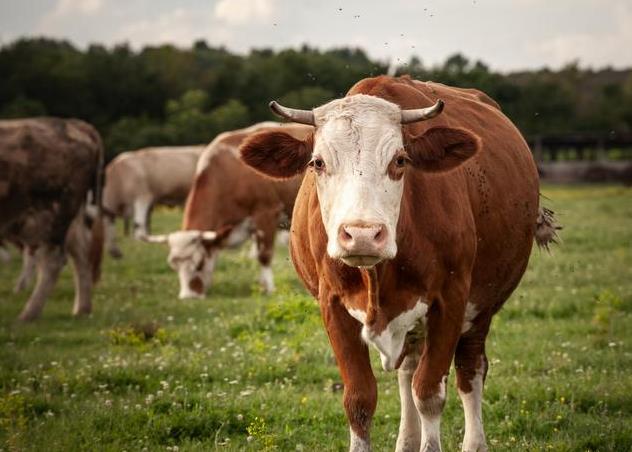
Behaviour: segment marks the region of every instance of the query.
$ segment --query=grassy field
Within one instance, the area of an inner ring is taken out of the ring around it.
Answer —
[[[172,450],[346,450],[349,435],[341,403],[340,381],[315,302],[305,293],[288,260],[287,251],[279,248],[274,264],[278,291],[273,297],[261,295],[256,284],[258,269],[244,249],[222,254],[211,293],[205,300],[177,301],[177,278],[166,265],[166,248],[125,240],[121,245],[126,255],[123,261],[106,260],[103,278],[94,300],[94,315],[76,320],[70,316],[73,290],[70,271],[66,270],[40,321],[23,326],[14,322],[28,294],[12,295],[11,287],[20,267],[17,259],[0,267],[0,450],[78,451],[83,450],[141,451]],[[543,192],[565,226],[562,243],[551,255],[535,250],[522,284],[495,319],[488,342],[490,366],[483,409],[490,449],[518,451],[632,451],[632,190],[618,187],[546,187]],[[379,402],[373,425],[373,443],[375,451],[393,450],[400,417],[396,374],[382,372],[377,355],[372,351],[379,388]],[[452,374],[442,426],[444,451],[458,450],[463,432],[463,417]],[[180,211],[160,210],[153,218],[156,233],[178,227]]]

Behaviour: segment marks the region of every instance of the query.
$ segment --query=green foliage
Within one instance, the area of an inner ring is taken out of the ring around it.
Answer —
[[[303,289],[282,246],[276,249],[273,264],[277,293],[263,296],[257,288],[258,263],[247,257],[248,247],[221,252],[209,295],[201,300],[177,300],[178,276],[165,264],[166,249],[122,237],[124,260],[105,259],[101,283],[95,288],[93,315],[80,319],[72,318],[73,279],[68,265],[38,322],[25,325],[14,322],[29,294],[12,294],[12,283],[21,270],[17,251],[9,264],[0,265],[0,449],[9,451],[140,450],[218,451],[301,450],[347,451],[348,431],[343,408],[341,379],[320,316],[318,304]],[[486,346],[490,364],[484,395],[483,413],[490,451],[625,451],[632,450],[632,385],[629,376],[632,365],[632,189],[612,186],[542,187],[544,203],[555,211],[564,227],[561,244],[549,254],[534,248],[528,269],[519,287],[494,319]],[[378,405],[371,430],[374,450],[393,450],[400,411],[396,374],[383,372],[376,352],[370,351],[378,386]],[[459,450],[463,434],[463,412],[451,370],[446,405],[441,424],[444,450]],[[179,227],[182,211],[158,208],[152,220],[155,233],[165,233]]]
[[[73,116],[92,122],[102,133],[107,147],[108,161],[121,151],[149,146],[205,143],[222,131],[273,118],[267,106],[270,100],[276,99],[296,108],[311,108],[343,95],[360,79],[387,73],[388,63],[371,59],[360,49],[344,48],[321,51],[307,46],[284,50],[258,49],[245,56],[235,55],[222,48],[215,48],[200,40],[189,50],[167,45],[145,48],[137,53],[124,44],[109,48],[95,44],[82,52],[67,42],[48,39],[21,39],[0,48],[0,116],[5,118],[36,115]],[[398,74],[409,74],[415,78],[482,90],[495,99],[525,135],[558,132],[592,131],[599,132],[632,132],[632,72],[607,69],[595,71],[580,68],[573,62],[559,71],[543,70],[506,74],[495,72],[482,62],[470,60],[460,53],[447,58],[443,64],[427,68],[417,56],[395,69]]]

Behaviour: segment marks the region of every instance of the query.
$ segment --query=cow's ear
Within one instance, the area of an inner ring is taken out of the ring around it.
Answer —
[[[255,134],[245,140],[240,147],[241,156],[244,162],[261,173],[276,178],[289,178],[304,172],[311,158],[313,143],[313,135],[309,135],[305,140],[299,140],[284,132],[274,131],[263,131]]]
[[[214,247],[221,246],[223,242],[227,239],[234,228],[234,225],[224,225],[216,231],[202,231],[200,237],[203,245],[208,251]]]
[[[414,167],[431,172],[441,172],[455,168],[478,152],[481,146],[479,137],[466,129],[437,126],[429,129],[422,134],[409,137],[406,141],[405,147]]]

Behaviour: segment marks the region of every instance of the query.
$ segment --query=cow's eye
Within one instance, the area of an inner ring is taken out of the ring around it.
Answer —
[[[404,156],[400,156],[396,158],[395,162],[398,167],[403,167],[406,165],[407,161],[405,157]]]
[[[325,163],[323,159],[319,157],[314,157],[311,161],[309,165],[313,167],[317,172],[321,172],[324,171],[325,167]]]

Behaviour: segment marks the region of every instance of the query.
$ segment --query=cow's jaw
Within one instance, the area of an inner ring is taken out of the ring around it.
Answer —
[[[402,312],[387,323],[386,327],[377,333],[371,326],[366,325],[366,312],[360,309],[348,309],[349,314],[363,324],[361,335],[362,339],[368,344],[372,345],[379,351],[382,366],[385,371],[390,371],[398,368],[401,362],[404,357],[407,334],[413,330],[421,323],[425,326],[425,322],[428,305],[423,300],[419,299],[412,308]]]
[[[317,173],[317,190],[321,214],[328,238],[327,251],[330,257],[341,260],[347,265],[365,267],[374,265],[383,260],[393,258],[397,252],[395,235],[403,190],[403,178],[396,180],[390,177],[387,170],[395,155],[403,149],[403,142],[400,123],[401,115],[399,106],[373,96],[357,95],[331,102],[314,110],[317,127],[313,155],[324,160],[325,170]],[[344,248],[339,241],[339,234],[342,227],[356,224],[381,225],[385,228],[386,239],[379,248],[354,252]]]

